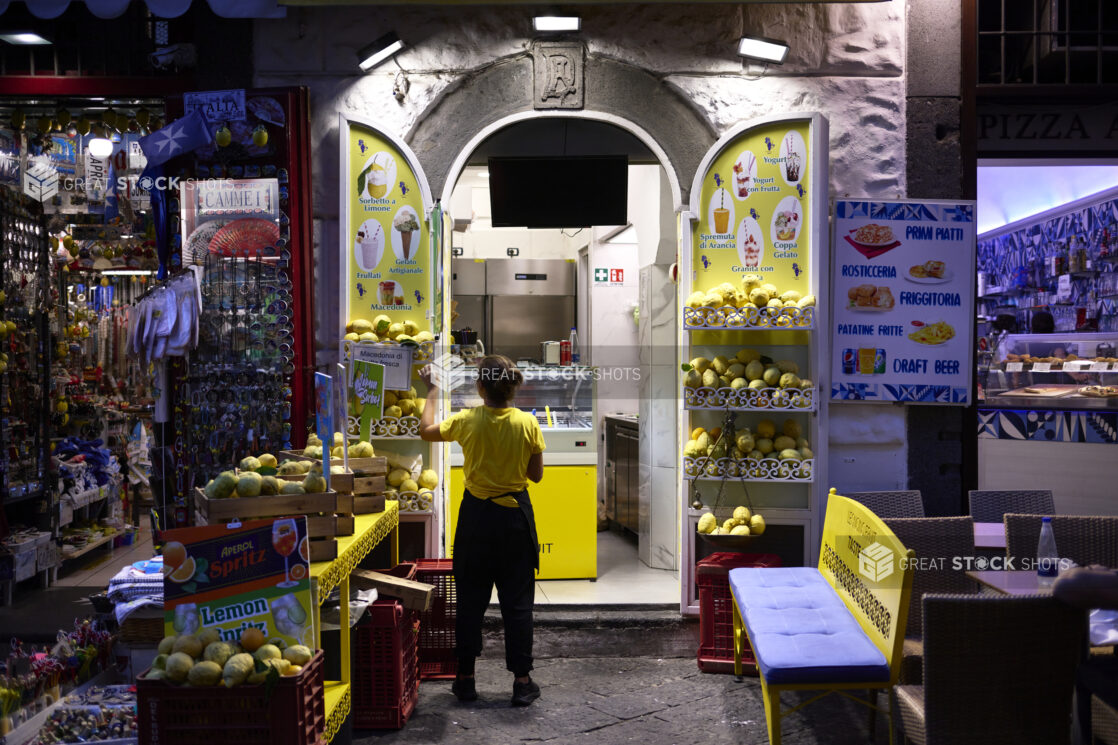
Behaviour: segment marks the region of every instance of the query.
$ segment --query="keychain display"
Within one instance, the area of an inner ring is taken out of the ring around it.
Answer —
[[[47,234],[41,218],[41,204],[9,189],[0,189],[0,489],[8,502],[41,495],[45,486],[47,458],[47,419],[49,415],[49,353],[47,311],[50,306],[50,266]]]
[[[176,409],[176,463],[189,474],[182,486],[201,485],[248,454],[289,449],[291,434],[291,380],[294,368],[291,282],[286,270],[286,247],[282,239],[256,257],[207,256],[202,280],[198,346],[189,359],[189,370],[176,392],[181,400]]]

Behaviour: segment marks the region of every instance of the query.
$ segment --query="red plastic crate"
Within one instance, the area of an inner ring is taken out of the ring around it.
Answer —
[[[222,686],[210,688],[178,687],[159,680],[146,680],[141,676],[136,680],[139,743],[166,745],[319,745],[324,737],[326,722],[324,695],[324,660],[322,651],[318,651],[298,676],[281,677],[268,697],[265,693],[265,685],[244,685],[229,689]]]
[[[454,678],[457,672],[456,639],[456,591],[453,574],[453,561],[449,559],[418,559],[415,581],[435,586],[430,609],[420,613],[420,631],[418,643],[419,680]]]
[[[756,554],[733,552],[718,552],[700,560],[696,565],[696,579],[699,592],[700,610],[700,643],[697,655],[698,666],[701,671],[711,673],[732,673],[734,666],[733,603],[728,581],[728,574],[731,569],[743,567],[780,567],[782,562],[778,556],[770,554]],[[755,672],[755,660],[746,640],[742,655],[743,671]]]
[[[419,628],[418,612],[404,609],[401,603],[391,598],[374,601],[354,629],[353,639],[352,692],[353,723],[356,728],[382,729],[398,729],[404,726],[414,710],[418,696],[418,670],[417,647]],[[402,563],[384,573],[407,579],[415,579],[415,563]]]

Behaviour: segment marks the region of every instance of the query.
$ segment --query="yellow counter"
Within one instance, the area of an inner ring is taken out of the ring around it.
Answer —
[[[540,570],[537,579],[593,579],[597,577],[597,486],[596,465],[545,466],[543,481],[528,486],[536,521],[540,556]],[[464,489],[463,469],[455,466],[451,470],[449,498],[450,514],[447,523],[447,538],[448,556],[453,554],[453,538],[457,516]]]

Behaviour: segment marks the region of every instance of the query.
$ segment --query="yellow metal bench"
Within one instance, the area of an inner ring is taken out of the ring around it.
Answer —
[[[740,568],[728,573],[733,602],[735,673],[740,676],[743,645],[747,637],[757,661],[771,745],[781,743],[781,718],[834,692],[877,710],[876,689],[892,689],[899,677],[915,554],[906,548],[876,515],[862,505],[830,490],[818,567]],[[781,709],[780,693],[792,690],[823,691],[791,709]],[[871,690],[873,695],[867,700],[852,694],[851,690]]]

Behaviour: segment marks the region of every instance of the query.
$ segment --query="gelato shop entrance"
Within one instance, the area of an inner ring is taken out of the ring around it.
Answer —
[[[651,561],[650,505],[640,501],[638,451],[643,423],[640,418],[642,238],[655,239],[666,222],[674,240],[675,214],[661,214],[660,190],[671,188],[660,160],[642,140],[619,124],[573,116],[540,116],[489,129],[465,148],[449,174],[443,200],[449,214],[451,341],[448,350],[469,369],[483,354],[503,354],[514,360],[526,378],[514,404],[537,417],[546,441],[544,480],[530,487],[541,547],[536,604],[676,604],[680,593],[676,562]],[[451,554],[458,506],[462,498],[461,450],[452,443],[445,529],[446,553]],[[449,413],[482,404],[473,386],[465,385],[452,392]],[[676,504],[661,505],[664,520],[676,524]]]

